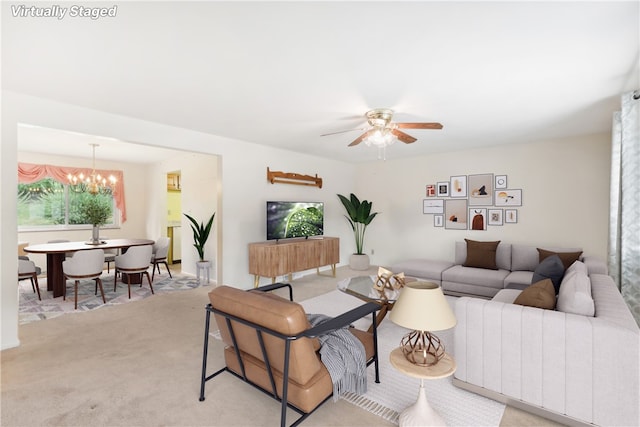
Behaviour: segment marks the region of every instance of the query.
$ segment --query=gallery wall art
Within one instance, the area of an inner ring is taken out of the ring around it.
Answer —
[[[437,181],[436,184],[426,184],[426,197],[423,201],[423,214],[433,215],[433,226],[446,229],[483,231],[490,227],[518,223],[518,207],[522,207],[522,188],[513,189],[508,187],[508,176],[504,174],[482,173],[484,174],[456,175],[450,176],[448,180]]]

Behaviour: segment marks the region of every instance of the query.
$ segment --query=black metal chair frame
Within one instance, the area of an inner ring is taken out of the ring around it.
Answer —
[[[228,372],[270,396],[281,403],[281,427],[285,427],[287,406],[301,415],[290,427],[296,426],[302,422],[332,396],[332,393],[311,411],[307,413],[287,402],[289,360],[291,342],[303,338],[314,338],[349,325],[355,321],[371,314],[372,318],[374,347],[374,356],[367,362],[367,366],[375,364],[375,382],[380,383],[379,374],[376,312],[380,309],[380,305],[373,302],[364,304],[326,322],[306,330],[296,335],[285,335],[273,330],[214,308],[209,304],[205,307],[206,313],[200,396],[199,401],[205,401],[205,383],[223,372]],[[231,337],[236,355],[242,374],[240,375],[230,369],[226,366],[210,375],[206,376],[210,322],[211,312],[224,317]],[[232,320],[255,329],[261,348],[263,359],[271,384],[271,390],[265,389],[247,378],[232,326]],[[276,385],[264,343],[263,337],[265,333],[281,339],[285,342],[283,382],[282,387],[282,398],[278,397]],[[285,287],[289,288],[289,300],[293,302],[293,293],[291,285],[286,283],[277,283],[256,288],[256,290],[266,292]]]

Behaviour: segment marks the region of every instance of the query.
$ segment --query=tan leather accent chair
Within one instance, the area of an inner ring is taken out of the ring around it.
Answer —
[[[379,305],[374,303],[364,304],[316,327],[311,327],[303,307],[292,300],[292,289],[290,284],[278,283],[247,291],[227,286],[219,286],[209,293],[211,303],[206,306],[206,315],[200,400],[204,400],[205,382],[226,371],[231,373],[281,402],[281,426],[285,426],[287,406],[302,415],[291,425],[297,425],[333,395],[333,384],[329,372],[320,359],[320,343],[317,337],[330,331],[344,327],[365,316],[371,315],[373,326]],[[226,366],[211,375],[206,375],[207,354],[211,312],[213,313],[225,346],[224,355]],[[367,365],[375,364],[375,380],[379,383],[377,344],[377,331],[374,327],[370,333],[353,328],[348,329],[364,344]],[[290,300],[267,292],[283,287],[289,287]]]

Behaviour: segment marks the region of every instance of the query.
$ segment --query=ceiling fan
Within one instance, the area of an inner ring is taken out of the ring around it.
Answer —
[[[399,129],[443,129],[442,124],[438,123],[419,122],[399,123],[392,122],[393,114],[393,110],[389,109],[374,109],[369,111],[365,114],[368,124],[371,128],[367,130],[361,135],[348,145],[353,146],[357,145],[363,141],[367,142],[371,145],[385,146],[390,144],[394,137],[407,144],[415,142],[417,139]],[[363,128],[330,133],[321,135],[324,136],[347,132],[355,130],[362,130]]]

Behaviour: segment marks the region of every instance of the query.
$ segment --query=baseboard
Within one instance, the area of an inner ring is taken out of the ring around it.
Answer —
[[[460,388],[486,397],[504,404],[550,420],[559,423],[569,426],[582,427],[592,427],[595,425],[561,414],[540,407],[502,394],[476,385],[465,382],[454,377],[453,384]]]

